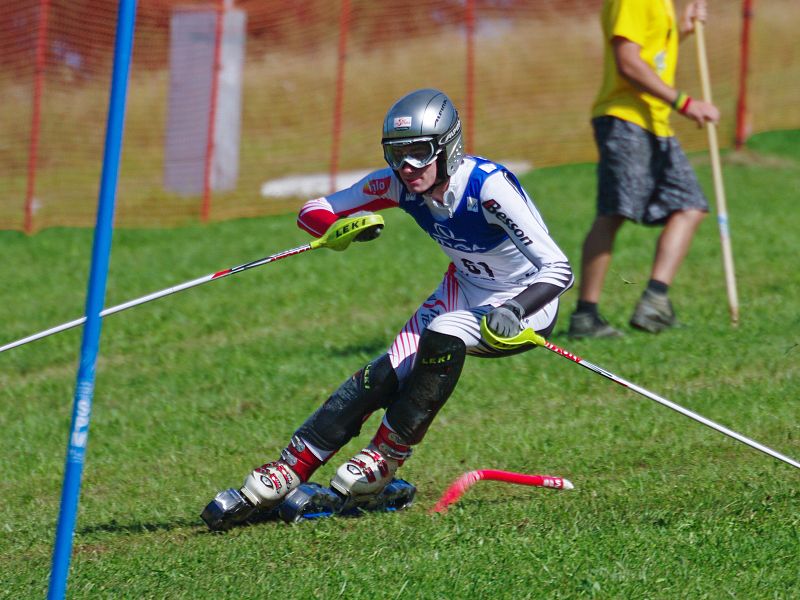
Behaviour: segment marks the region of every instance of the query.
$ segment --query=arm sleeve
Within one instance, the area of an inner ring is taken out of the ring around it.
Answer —
[[[484,185],[481,193],[483,213],[488,223],[501,227],[519,250],[538,269],[530,285],[514,299],[524,307],[526,316],[537,312],[572,286],[574,278],[568,259],[551,237],[538,211],[527,194],[512,181],[506,172],[494,174]]]
[[[339,219],[360,211],[377,211],[398,205],[399,191],[399,183],[392,173],[390,169],[383,169],[369,174],[350,187],[326,196],[310,200],[303,205],[299,213],[297,221],[298,226],[315,237],[321,237],[334,222]]]

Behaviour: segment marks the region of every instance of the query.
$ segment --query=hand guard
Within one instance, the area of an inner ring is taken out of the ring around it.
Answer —
[[[367,242],[376,239],[381,234],[383,227],[382,225],[375,225],[367,228],[356,236],[353,241],[358,242]],[[355,217],[373,215],[374,213],[370,211],[359,211],[348,216]]]
[[[383,226],[379,225],[375,225],[370,227],[366,229],[361,233],[356,236],[354,240],[356,242],[364,242],[373,240],[377,238],[380,234],[382,232]]]
[[[508,300],[502,305],[491,310],[486,316],[486,324],[490,331],[500,337],[508,338],[517,335],[523,328],[521,320],[524,316],[524,309],[519,303],[513,300]]]

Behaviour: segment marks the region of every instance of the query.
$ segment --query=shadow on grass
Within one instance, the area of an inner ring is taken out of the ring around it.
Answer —
[[[388,349],[393,340],[391,339],[377,338],[366,342],[346,345],[335,346],[326,349],[328,354],[339,357],[346,357],[351,356],[358,357],[364,355],[373,356],[377,356]]]
[[[77,535],[88,535],[101,533],[120,534],[129,534],[163,532],[170,532],[176,530],[190,528],[193,535],[218,535],[226,532],[211,532],[199,516],[195,517],[180,517],[170,521],[152,522],[133,521],[128,523],[123,523],[114,519],[107,523],[91,525],[76,530]],[[266,513],[255,515],[235,527],[240,528],[270,522],[285,525],[278,517],[276,513]]]
[[[88,535],[101,533],[120,534],[142,534],[158,532],[170,532],[180,529],[190,529],[189,534],[194,536],[207,535],[223,535],[230,531],[210,531],[199,515],[195,518],[180,517],[171,521],[153,522],[146,522],[136,521],[129,523],[121,523],[114,519],[107,523],[86,526],[76,532],[80,535]],[[288,527],[292,524],[284,521],[279,515],[277,509],[264,512],[257,512],[242,522],[235,524],[231,529],[239,529],[257,526]],[[345,513],[301,519],[301,522],[324,520],[329,518],[344,519],[358,519],[369,515],[386,514],[392,514],[394,510],[351,509]]]
[[[155,522],[147,522],[135,521],[128,523],[121,523],[116,520],[101,524],[91,525],[79,529],[75,532],[80,535],[88,535],[98,533],[126,534],[133,533],[145,533],[161,531],[170,531],[181,528],[202,526],[205,530],[205,526],[199,516],[196,518],[179,518],[171,521]]]

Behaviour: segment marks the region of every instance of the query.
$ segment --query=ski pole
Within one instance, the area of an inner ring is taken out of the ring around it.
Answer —
[[[551,343],[531,329],[525,329],[515,336],[510,338],[501,338],[489,330],[484,316],[481,323],[481,331],[484,338],[492,347],[502,350],[509,350],[521,348],[525,346],[541,346],[589,370],[675,411],[755,449],[767,454],[796,468],[800,469],[800,463],[772,449],[681,406],[624,379]]]
[[[383,227],[384,221],[382,216],[375,214],[341,219],[334,223],[322,237],[301,246],[280,252],[257,260],[223,270],[152,293],[103,310],[99,314],[103,317],[194,287],[292,256],[320,248],[327,248],[337,251],[345,250],[355,238],[369,229],[380,231]],[[85,316],[0,346],[0,353],[81,325],[87,320]]]

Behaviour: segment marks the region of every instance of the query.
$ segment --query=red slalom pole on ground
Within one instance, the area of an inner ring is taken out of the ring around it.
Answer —
[[[430,512],[437,513],[446,511],[449,506],[459,500],[467,490],[479,481],[484,480],[500,481],[506,483],[563,490],[573,489],[573,485],[569,480],[559,477],[544,475],[531,475],[507,471],[487,469],[469,471],[462,475],[450,485]]]

